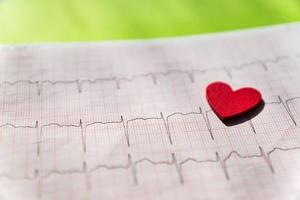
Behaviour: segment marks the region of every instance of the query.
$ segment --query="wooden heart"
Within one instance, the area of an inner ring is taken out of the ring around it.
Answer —
[[[206,97],[209,104],[215,113],[223,120],[225,120],[242,114],[254,108],[260,104],[262,100],[261,94],[257,89],[247,87],[243,88],[233,91],[231,87],[227,84],[222,82],[215,82],[208,85],[206,89]]]

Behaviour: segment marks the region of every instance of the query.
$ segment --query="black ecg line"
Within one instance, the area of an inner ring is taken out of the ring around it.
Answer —
[[[240,70],[253,65],[257,64],[261,65],[264,70],[268,71],[267,63],[277,63],[283,60],[289,59],[292,57],[284,55],[280,55],[282,56],[277,56],[271,59],[263,59],[257,60],[239,65],[224,67],[211,68],[203,69],[198,69],[184,70],[178,69],[168,70],[164,72],[151,72],[142,74],[138,74],[130,76],[129,77],[125,76],[115,77],[117,76],[106,78],[86,79],[78,80],[80,79],[72,80],[55,80],[57,81],[49,80],[44,80],[40,81],[28,80],[6,81],[0,83],[0,86],[6,86],[4,85],[13,86],[20,84],[24,84],[33,85],[36,87],[37,93],[40,96],[43,90],[43,86],[48,84],[53,86],[63,84],[61,85],[66,85],[75,84],[78,92],[81,93],[82,91],[83,85],[88,84],[94,84],[106,82],[111,82],[115,84],[117,89],[120,89],[121,82],[132,82],[139,78],[148,78],[152,79],[154,85],[157,85],[157,77],[162,76],[167,76],[175,74],[179,74],[186,75],[193,84],[194,82],[194,78],[195,74],[204,74],[208,72],[215,71],[224,71],[231,80],[232,78],[231,70]]]
[[[137,165],[144,163],[148,163],[154,165],[161,165],[174,166],[178,175],[178,181],[182,184],[184,184],[183,168],[185,164],[192,163],[197,164],[210,163],[214,163],[219,164],[224,174],[226,180],[230,181],[230,176],[228,170],[227,163],[232,157],[236,156],[241,159],[245,159],[260,158],[264,160],[272,173],[275,174],[276,172],[272,163],[271,158],[272,154],[278,151],[283,152],[287,152],[291,151],[300,150],[300,146],[288,147],[290,148],[275,147],[269,151],[265,151],[261,146],[258,146],[260,154],[241,155],[238,151],[234,150],[230,152],[222,159],[220,156],[218,151],[215,152],[215,158],[213,159],[199,160],[195,158],[188,157],[183,160],[179,162],[178,161],[175,155],[175,153],[171,153],[171,160],[159,161],[155,161],[148,158],[142,158],[133,162],[132,159],[131,154],[127,154],[127,163],[123,164],[115,165],[99,164],[92,168],[88,170],[87,165],[85,161],[82,162],[82,169],[74,169],[60,170],[54,169],[40,175],[40,170],[35,168],[33,176],[16,177],[9,174],[5,173],[0,174],[0,178],[5,178],[13,180],[42,180],[54,175],[86,174],[87,176],[91,176],[92,173],[102,169],[111,170],[130,170],[132,175],[133,181],[135,185],[138,185],[138,176]]]

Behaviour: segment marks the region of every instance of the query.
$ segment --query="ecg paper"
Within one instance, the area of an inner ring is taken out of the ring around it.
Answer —
[[[251,30],[169,39],[56,45],[2,46],[0,52],[0,111],[0,199],[95,200],[126,199],[137,200],[239,200],[268,199],[289,200],[300,199],[300,50],[300,24],[295,23]],[[255,87],[262,92],[265,106],[258,115],[240,124],[227,126],[221,122],[208,105],[205,98],[206,85],[214,81],[223,81],[229,83],[235,89],[247,86]]]

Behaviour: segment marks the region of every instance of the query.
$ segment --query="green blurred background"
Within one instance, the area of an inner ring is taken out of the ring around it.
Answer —
[[[196,34],[253,27],[287,22],[300,21],[300,0],[0,0],[0,44],[18,43],[56,42],[75,41],[93,41],[119,39],[146,38]]]

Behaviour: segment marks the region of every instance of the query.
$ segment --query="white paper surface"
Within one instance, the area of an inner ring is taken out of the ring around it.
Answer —
[[[101,199],[105,200],[114,199],[164,200],[241,199],[300,199],[300,63],[300,24],[295,24],[284,25],[237,32],[152,41],[115,42],[80,44],[28,46],[2,46],[0,52],[0,125],[0,199],[52,199]],[[254,87],[261,91],[266,104],[261,113],[249,121],[230,127],[224,125],[210,109],[204,97],[206,85],[213,81],[225,81],[235,89],[247,86]]]

